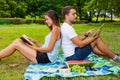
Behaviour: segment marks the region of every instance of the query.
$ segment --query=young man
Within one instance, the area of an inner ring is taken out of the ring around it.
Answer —
[[[95,54],[104,56],[108,57],[117,62],[120,62],[120,56],[118,56],[112,52],[99,36],[99,34],[96,34],[94,37],[92,36],[88,38],[87,37],[91,35],[92,35],[92,30],[90,30],[83,35],[81,36],[77,36],[76,32],[75,31],[72,26],[72,22],[73,23],[75,22],[77,17],[75,8],[72,6],[67,6],[62,9],[62,13],[64,20],[64,24],[63,22],[61,30],[62,36],[62,47],[64,54],[65,57],[67,61],[70,60],[84,60],[91,52],[92,50]]]

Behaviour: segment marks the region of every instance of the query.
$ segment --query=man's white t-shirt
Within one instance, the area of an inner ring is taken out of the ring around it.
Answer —
[[[75,47],[77,47],[77,45],[72,42],[71,39],[77,36],[76,32],[75,31],[72,26],[64,22],[62,25],[61,29],[62,37],[62,47],[64,54],[65,58],[66,57],[72,56],[75,52]]]

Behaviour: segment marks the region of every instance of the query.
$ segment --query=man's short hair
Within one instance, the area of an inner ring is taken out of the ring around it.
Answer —
[[[67,13],[68,15],[71,9],[76,9],[72,6],[65,6],[62,10],[62,15],[65,20],[65,16]]]

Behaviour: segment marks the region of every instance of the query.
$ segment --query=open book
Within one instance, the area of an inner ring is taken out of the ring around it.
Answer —
[[[25,34],[20,37],[20,39],[24,40],[22,41],[30,45],[34,45],[33,44],[28,38]]]
[[[102,24],[98,30],[93,34],[93,38],[94,37],[98,34],[100,34],[104,26],[104,24]]]

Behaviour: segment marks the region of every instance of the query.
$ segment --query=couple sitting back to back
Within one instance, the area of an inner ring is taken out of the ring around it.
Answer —
[[[110,58],[114,61],[116,62],[120,62],[120,56],[113,53],[103,41],[100,37],[99,34],[97,34],[93,37],[92,35],[91,37],[93,31],[91,30],[90,30],[83,35],[82,36],[78,36],[75,31],[72,25],[76,20],[77,17],[75,8],[72,6],[65,6],[62,10],[62,15],[64,19],[64,23],[62,25],[60,30],[60,24],[58,15],[54,10],[50,10],[45,13],[45,22],[50,30],[49,34],[45,37],[45,42],[43,45],[41,44],[37,41],[31,38],[28,39],[36,45],[37,46],[32,46],[25,43],[20,39],[17,39],[14,41],[8,46],[4,49],[0,51],[0,59],[8,56],[12,54],[17,50],[18,51],[24,56],[32,62],[36,64],[41,63],[46,63],[55,62],[57,58],[57,54],[59,49],[60,43],[62,46],[63,52],[65,57],[67,61],[70,60],[83,60],[92,52],[93,52],[98,55],[105,56]],[[61,43],[62,40],[62,45]]]

